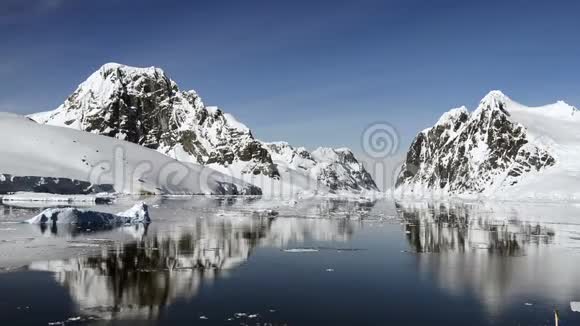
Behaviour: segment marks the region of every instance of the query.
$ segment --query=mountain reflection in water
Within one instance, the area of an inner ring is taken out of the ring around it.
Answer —
[[[132,226],[124,228],[125,232],[133,234],[138,240],[102,250],[100,255],[75,257],[71,259],[31,263],[28,269],[53,272],[58,283],[67,288],[83,314],[106,319],[121,318],[155,319],[163,308],[181,298],[194,297],[202,284],[227,275],[229,271],[246,261],[254,249],[260,246],[285,247],[290,243],[299,243],[307,239],[318,241],[347,241],[354,232],[354,225],[345,220],[253,217],[230,213],[194,220],[192,225],[176,227],[166,232],[152,232],[143,226]]]
[[[442,204],[426,207],[407,206],[399,204],[397,208],[401,211],[401,216],[406,222],[406,232],[409,243],[416,252],[431,253],[437,253],[450,251],[465,252],[473,249],[486,250],[489,254],[511,256],[525,255],[525,247],[531,244],[549,244],[553,239],[555,234],[554,229],[536,222],[527,222],[519,220],[494,219],[490,217],[478,216],[477,213],[471,211],[475,207],[464,205],[451,207]]]
[[[576,272],[580,267],[580,260],[562,254],[562,250],[577,249],[579,245],[578,238],[573,235],[580,234],[580,224],[559,224],[557,217],[555,223],[549,223],[551,215],[557,215],[556,210],[550,215],[550,207],[524,206],[508,207],[455,204],[397,203],[397,209],[405,222],[406,239],[416,254],[417,269],[425,279],[434,279],[439,286],[453,295],[462,296],[470,294],[477,296],[491,315],[497,314],[507,305],[515,301],[522,305],[528,297],[542,297],[545,301],[565,305],[580,293],[580,274]],[[538,222],[538,214],[542,214],[547,223]],[[573,221],[573,215],[569,215],[568,220]]]
[[[278,292],[270,292],[263,277],[281,278],[285,283],[275,290],[286,291],[285,284],[292,284],[274,308],[288,313],[289,318],[299,317],[297,312],[325,309],[331,315],[337,309],[347,314],[348,309],[367,312],[379,324],[393,316],[404,318],[399,311],[412,303],[436,316],[447,313],[437,304],[450,298],[463,308],[490,318],[489,325],[516,316],[516,320],[530,321],[527,303],[531,303],[539,318],[550,317],[553,308],[569,306],[570,301],[580,301],[580,256],[576,254],[580,246],[580,213],[580,207],[533,205],[442,203],[416,203],[388,201],[368,202],[305,201],[297,203],[274,203],[251,199],[221,198],[217,199],[197,198],[193,200],[162,200],[150,206],[156,219],[149,227],[133,226],[97,233],[88,233],[62,226],[44,230],[45,238],[63,240],[68,243],[98,245],[74,258],[31,263],[29,270],[53,272],[56,281],[66,289],[77,306],[79,314],[105,319],[166,320],[165,311],[181,311],[188,322],[213,308],[217,296],[255,293],[257,298],[247,298],[263,307],[262,314],[270,309],[272,298],[278,298]],[[401,306],[368,305],[369,297],[380,303],[387,302],[391,293],[401,294]],[[341,248],[365,248],[355,252],[323,251],[336,245],[327,242],[341,242]],[[314,293],[330,296],[328,303],[307,300],[304,296]],[[345,287],[349,294],[362,300],[331,301],[340,298]],[[263,212],[272,208],[280,213],[277,217],[268,216]],[[224,313],[210,312],[211,321],[216,322]],[[295,253],[313,247],[320,249],[319,253]],[[275,267],[260,275],[261,269],[273,262]],[[221,279],[224,286],[206,287],[213,282]],[[224,310],[235,314],[238,302]],[[286,248],[299,249],[292,253],[279,251]],[[433,299],[421,299],[427,292]]]

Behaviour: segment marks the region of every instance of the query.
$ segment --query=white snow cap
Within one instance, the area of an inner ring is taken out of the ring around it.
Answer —
[[[480,106],[488,105],[492,107],[493,107],[500,103],[508,103],[512,100],[501,91],[499,90],[493,90],[488,93],[488,94],[484,96],[480,102]]]
[[[106,63],[101,66],[97,71],[99,73],[108,72],[112,70],[120,69],[124,71],[133,73],[138,74],[154,74],[156,73],[161,75],[165,75],[165,72],[160,68],[154,66],[146,67],[140,68],[142,67],[135,67],[117,63],[111,62],[110,63]]]
[[[445,125],[450,123],[452,124],[463,114],[465,114],[469,116],[469,112],[465,106],[460,106],[462,107],[452,109],[449,111],[444,113],[437,122],[436,125]]]
[[[525,110],[529,112],[543,115],[555,118],[563,118],[567,119],[572,118],[577,114],[578,109],[560,100],[554,103],[537,107],[530,107],[523,105],[512,99],[499,90],[493,90],[488,93],[480,102],[478,109],[483,109],[488,107],[493,108],[499,108],[501,103],[503,109],[511,114],[512,112],[520,110]]]
[[[311,153],[312,157],[318,162],[333,162],[338,161],[338,157],[337,153],[333,148],[325,147],[319,147]]]

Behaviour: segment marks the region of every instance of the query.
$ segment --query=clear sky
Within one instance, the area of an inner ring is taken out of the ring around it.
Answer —
[[[284,140],[311,148],[321,145],[348,146],[360,151],[360,137],[365,126],[375,121],[388,121],[398,129],[405,147],[417,131],[432,125],[444,111],[464,104],[472,109],[489,90],[500,89],[517,101],[530,105],[546,104],[560,99],[580,107],[580,1],[469,1],[361,0],[353,1],[323,0],[261,1],[123,0],[0,0],[0,110],[27,113],[56,108],[92,72],[105,62],[117,62],[129,65],[162,67],[183,89],[196,89],[207,104],[219,106],[251,127],[258,138],[269,141]]]

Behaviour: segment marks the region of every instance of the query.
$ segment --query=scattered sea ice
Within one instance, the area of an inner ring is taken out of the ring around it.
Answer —
[[[316,252],[320,251],[318,249],[310,248],[295,248],[291,249],[285,249],[282,251],[286,252],[293,253],[312,252]]]

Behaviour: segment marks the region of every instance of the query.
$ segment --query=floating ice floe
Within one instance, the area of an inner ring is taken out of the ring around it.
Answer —
[[[294,253],[313,252],[317,252],[319,251],[318,249],[310,248],[295,248],[291,249],[286,249],[282,250],[285,252]]]
[[[580,302],[570,302],[570,306],[572,311],[575,312],[580,312]]]
[[[151,222],[148,210],[148,206],[144,203],[138,203],[128,210],[114,214],[75,208],[50,208],[45,210],[36,216],[30,219],[25,221],[25,223],[32,224],[46,224],[50,223],[63,224],[74,224],[83,227],[88,227],[117,226],[129,224],[147,224]]]
[[[71,317],[66,320],[62,321],[48,322],[48,325],[51,326],[63,325],[62,326],[69,324],[76,324],[82,322],[91,321],[96,319],[93,317],[84,317],[78,316],[76,317]]]

